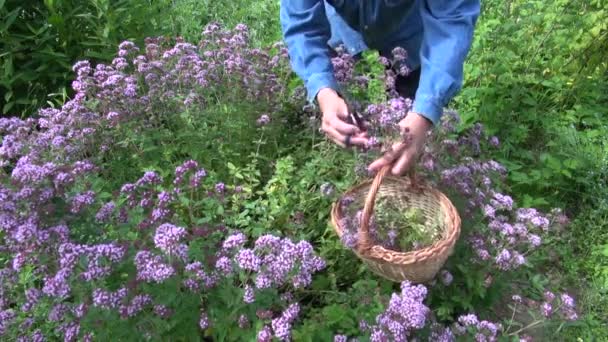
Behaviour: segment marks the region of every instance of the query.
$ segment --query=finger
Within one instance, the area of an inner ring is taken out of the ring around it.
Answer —
[[[411,148],[407,148],[403,153],[398,159],[395,163],[390,172],[394,175],[399,176],[403,174],[411,167],[413,162],[415,158],[415,151]]]
[[[405,119],[403,120],[401,120],[398,124],[398,125],[400,129],[400,131],[402,131],[406,129],[409,125],[409,123],[405,121],[407,120]]]
[[[387,165],[389,165],[401,155],[402,151],[405,147],[405,145],[401,143],[398,143],[393,145],[390,151],[385,153],[382,157],[370,164],[368,168],[371,172],[375,172]]]
[[[352,137],[357,137],[362,138],[369,139],[369,136],[367,132],[363,132],[356,134]]]
[[[348,111],[346,110],[341,110],[343,111],[338,111],[335,113],[338,118],[344,120],[346,120],[349,116]]]
[[[368,140],[367,138],[354,136],[351,139],[351,145],[360,146],[367,146]]]
[[[355,125],[349,124],[343,121],[336,117],[336,118],[332,120],[330,119],[328,122],[329,125],[333,127],[339,132],[345,135],[347,134],[351,134],[351,135],[360,133],[361,132],[359,128]]]
[[[334,142],[336,144],[343,148],[346,148],[346,145],[341,141],[340,140],[333,137],[332,136],[328,136],[330,140]]]
[[[332,140],[342,147],[348,147],[345,145],[346,135],[342,134],[332,127],[326,127],[325,131],[330,138]],[[366,146],[368,139],[357,136],[351,136],[350,145],[361,146]]]

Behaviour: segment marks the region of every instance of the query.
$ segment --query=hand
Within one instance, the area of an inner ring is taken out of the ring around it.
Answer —
[[[333,141],[338,145],[342,147],[351,147],[346,145],[347,136],[351,136],[349,145],[367,146],[368,138],[367,133],[361,131],[356,125],[347,122],[349,116],[347,104],[335,91],[329,88],[325,88],[318,92],[317,98],[322,115],[322,121],[321,130]]]
[[[408,129],[408,133],[411,139],[408,143],[400,142],[393,144],[391,150],[382,157],[378,159],[368,166],[368,170],[373,173],[376,172],[386,165],[393,164],[391,171],[392,174],[397,176],[401,175],[411,167],[416,160],[425,143],[428,130],[432,127],[432,122],[421,115],[416,113],[410,112],[404,119],[400,121],[399,125],[402,132]]]

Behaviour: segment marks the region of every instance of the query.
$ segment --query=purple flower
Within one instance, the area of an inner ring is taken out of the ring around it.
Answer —
[[[128,305],[122,305],[119,309],[120,314],[122,318],[129,318],[133,317],[138,313],[142,311],[146,306],[152,303],[152,297],[146,294],[141,294],[135,296]]]
[[[494,218],[495,216],[496,211],[495,208],[490,205],[485,205],[483,209],[484,215],[489,218]]]
[[[291,335],[291,323],[282,317],[272,319],[271,323],[272,329],[274,333],[274,337],[275,336],[281,341],[286,341],[290,339]]]
[[[574,308],[575,307],[575,303],[573,298],[568,294],[567,293],[563,293],[560,297],[562,304],[566,307],[570,308]]]
[[[524,264],[525,264],[526,260],[524,256],[518,252],[514,252],[513,255],[513,262],[515,266],[520,266]]]
[[[240,315],[238,322],[238,326],[242,329],[246,329],[249,325],[249,320],[246,315],[242,314],[243,315]]]
[[[555,298],[555,294],[549,291],[545,291],[543,294],[543,297],[546,302],[551,303]]]
[[[499,193],[495,193],[492,201],[491,201],[493,205],[497,208],[498,208],[506,210],[511,210],[513,207],[513,200],[510,196],[501,194]]]
[[[397,47],[392,50],[392,54],[393,58],[397,61],[401,61],[406,59],[407,57],[407,53],[405,49],[401,47]]]
[[[55,297],[62,298],[67,297],[71,290],[70,286],[68,283],[68,278],[70,274],[70,269],[61,269],[52,277],[46,277],[44,281],[44,285],[42,291],[47,295]]]
[[[165,223],[158,227],[155,234],[154,238],[154,242],[155,246],[161,250],[169,255],[176,255],[182,257],[187,257],[187,246],[185,245],[179,244],[180,240],[186,237],[186,231],[184,228],[180,227],[167,223]]]
[[[243,301],[248,304],[250,304],[254,302],[255,301],[254,292],[253,288],[249,285],[246,285],[244,289]]]
[[[238,253],[235,259],[239,267],[245,270],[258,271],[261,263],[259,259],[255,254],[253,250],[249,249],[241,249]]]
[[[217,259],[215,266],[216,268],[223,276],[229,276],[232,272],[232,261],[227,257],[223,256]]]
[[[544,302],[540,307],[542,315],[546,317],[550,317],[553,312],[553,308],[551,304],[546,302]]]
[[[441,280],[442,282],[445,286],[449,286],[452,282],[453,281],[453,277],[451,273],[446,270],[442,270],[440,273]]]
[[[238,247],[242,246],[247,240],[247,239],[244,234],[240,233],[236,233],[234,234],[229,236],[223,243],[223,249],[229,250]]]
[[[264,326],[260,331],[257,336],[257,341],[260,342],[271,342],[272,340],[272,331],[270,327],[268,326]]]
[[[207,329],[210,325],[209,317],[208,316],[206,312],[202,311],[201,310],[199,321],[199,327],[203,330]]]
[[[95,199],[95,193],[92,191],[85,191],[87,192],[81,193],[73,197],[70,211],[75,214],[78,213],[87,206],[89,206],[93,204]]]
[[[53,306],[48,315],[48,320],[53,322],[57,322],[62,321],[64,316],[69,312],[69,307],[65,304],[61,303]]]
[[[347,342],[347,336],[345,335],[335,335],[333,340],[335,341],[333,342]]]
[[[259,237],[255,242],[255,247],[256,251],[267,249],[273,250],[281,247],[281,240],[279,237],[267,234]]]
[[[157,185],[162,183],[162,179],[156,172],[152,171],[148,171],[144,173],[144,175],[134,184],[138,187],[142,187],[152,185]]]
[[[258,125],[263,126],[267,125],[270,121],[270,117],[266,114],[262,114],[256,121]]]
[[[376,317],[377,324],[372,327],[372,340],[378,340],[391,336],[391,340],[404,340],[410,331],[421,329],[425,325],[427,316],[431,310],[422,303],[426,295],[427,291],[425,287],[421,285],[412,286],[409,282],[406,281],[401,283],[401,294],[393,293],[388,306],[385,311]]]
[[[61,329],[63,330],[64,334],[64,341],[76,341],[80,332],[80,326],[78,323],[74,322],[65,323],[65,325],[62,325]]]
[[[474,314],[468,314],[461,316],[458,318],[458,322],[464,326],[474,326],[478,324],[479,322],[477,316]]]
[[[533,247],[537,247],[540,246],[542,241],[540,236],[532,234],[531,233],[528,237],[528,240]]]
[[[206,170],[202,169],[199,169],[192,177],[190,183],[191,187],[196,188],[198,188],[200,185],[203,178],[206,177],[207,173]]]
[[[94,289],[92,296],[93,305],[100,308],[105,309],[115,309],[119,306],[121,301],[126,297],[127,293],[126,288],[122,288],[114,292],[111,292],[99,289]]]
[[[114,202],[110,201],[110,202],[106,203],[97,213],[95,217],[98,222],[107,222],[110,218],[116,207]]]
[[[34,307],[38,302],[41,296],[41,291],[35,288],[31,288],[25,291],[25,293],[26,301],[21,308],[22,311],[29,311],[34,308]]]
[[[352,249],[356,248],[358,241],[358,236],[356,233],[354,234],[347,231],[343,231],[343,233],[340,239],[344,246],[348,248]]]
[[[163,263],[161,258],[147,251],[139,251],[136,255],[134,259],[137,272],[137,279],[150,282],[162,283],[176,273],[172,266]]]
[[[156,315],[162,318],[166,318],[170,317],[171,313],[171,311],[167,306],[158,304],[156,306],[155,304],[153,310]]]
[[[500,253],[496,258],[496,263],[501,269],[505,270],[510,268],[510,264],[512,256],[508,249],[503,249]]]
[[[87,313],[88,309],[88,305],[84,303],[82,303],[73,308],[72,312],[75,317],[79,319],[83,318],[86,313]]]
[[[4,335],[9,324],[13,321],[15,317],[15,312],[11,309],[6,309],[8,310],[0,311],[0,336]]]

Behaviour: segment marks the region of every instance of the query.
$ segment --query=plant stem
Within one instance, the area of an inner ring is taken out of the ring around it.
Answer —
[[[538,321],[533,322],[526,326],[512,333],[508,334],[508,336],[514,336],[520,333],[521,332],[536,326],[542,323],[544,321],[542,320],[536,320]]]
[[[513,312],[507,328],[505,331],[505,333],[508,333],[512,325],[514,319],[515,313],[517,309],[517,303],[515,303],[513,310]]]

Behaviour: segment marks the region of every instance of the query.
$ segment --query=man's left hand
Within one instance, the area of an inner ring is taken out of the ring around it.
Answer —
[[[392,149],[383,156],[372,163],[367,167],[370,172],[375,173],[386,165],[392,165],[391,174],[398,176],[404,174],[415,163],[418,156],[424,146],[426,139],[428,130],[432,127],[432,122],[421,115],[416,113],[410,112],[399,124],[401,131],[408,131],[408,135],[412,138],[407,143],[399,142],[392,145]]]

